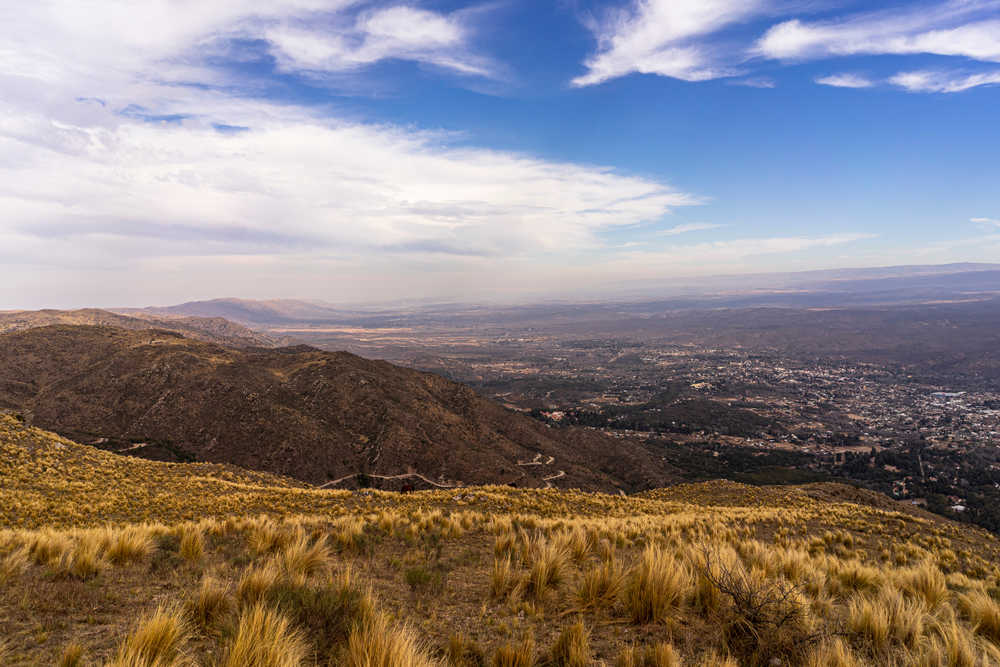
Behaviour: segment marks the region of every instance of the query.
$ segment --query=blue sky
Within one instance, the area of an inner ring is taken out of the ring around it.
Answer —
[[[154,0],[142,2],[48,0],[0,10],[0,307],[148,305],[219,296],[311,298],[339,302],[416,298],[507,300],[613,292],[616,285],[706,274],[1000,259],[1000,0],[893,3],[747,0],[396,2],[357,0],[277,0],[267,3]]]

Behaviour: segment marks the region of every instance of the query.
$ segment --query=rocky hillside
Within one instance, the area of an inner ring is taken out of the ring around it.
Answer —
[[[240,347],[272,347],[278,343],[276,339],[220,317],[202,317],[138,313],[125,315],[94,308],[73,310],[0,311],[0,333],[19,331],[45,326],[62,324],[72,325],[108,326],[130,330],[141,330],[154,328],[177,332],[187,337],[203,341]]]
[[[130,331],[112,327],[53,326],[0,335],[0,407],[29,411],[35,424],[88,443],[147,458],[218,462],[290,476],[313,484],[348,485],[367,483],[383,487],[500,483],[536,487],[552,486],[631,491],[658,486],[677,480],[667,463],[643,447],[584,430],[553,429],[483,398],[469,388],[437,376],[343,353],[330,353],[303,346],[273,349],[237,349],[190,339],[169,331]]]

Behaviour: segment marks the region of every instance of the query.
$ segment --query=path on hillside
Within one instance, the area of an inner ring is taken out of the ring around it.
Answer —
[[[363,473],[353,473],[325,483],[316,487],[320,489],[336,485],[349,479],[363,475],[373,478],[387,480],[408,479],[417,478],[431,485],[441,488],[457,488],[459,485],[451,484],[444,484],[436,482],[419,473],[414,472],[395,475],[383,475]]]

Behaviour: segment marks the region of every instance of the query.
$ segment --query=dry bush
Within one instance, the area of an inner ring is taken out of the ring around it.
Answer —
[[[394,626],[388,615],[383,612],[379,612],[370,615],[361,622],[356,624],[350,634],[344,664],[348,667],[434,667],[434,661],[430,658],[412,630],[404,626]]]
[[[198,590],[186,603],[185,610],[187,616],[197,628],[206,633],[212,634],[219,631],[222,622],[234,612],[235,604],[230,595],[229,588],[222,582],[212,576],[204,576]]]
[[[81,644],[76,642],[70,642],[63,650],[57,663],[58,667],[83,667],[86,663],[85,657],[86,651],[85,647]]]
[[[725,609],[720,610],[720,618],[728,648],[738,659],[751,664],[758,664],[777,659],[781,661],[801,659],[801,655],[817,638],[806,602],[798,588],[781,578],[771,578],[760,568],[747,569],[742,563],[730,561],[724,562],[706,550],[698,570],[705,583],[715,587],[730,602]]]
[[[109,663],[108,667],[170,667],[182,665],[183,661],[181,650],[187,636],[187,629],[181,613],[177,610],[161,606],[141,620],[135,630],[120,645],[114,659]]]
[[[680,656],[672,644],[664,642],[642,648],[636,647],[626,648],[617,658],[615,667],[681,667],[682,663]]]
[[[107,537],[108,543],[105,552],[105,556],[112,564],[119,565],[142,562],[152,553],[154,545],[151,533],[146,527],[129,526],[109,533]]]
[[[238,620],[235,634],[227,648],[220,667],[300,667],[306,660],[308,653],[307,645],[301,634],[291,628],[289,621],[282,615],[260,604],[256,604],[242,613]]]
[[[628,574],[622,595],[625,606],[633,622],[638,623],[650,623],[664,621],[670,612],[684,603],[692,586],[690,574],[684,565],[658,547],[650,546],[645,549],[639,560]]]
[[[529,637],[517,643],[511,642],[507,642],[498,647],[492,662],[493,667],[533,667],[535,664],[535,641]]]
[[[556,667],[588,667],[593,662],[589,642],[590,634],[581,620],[563,629],[550,651],[547,664]]]
[[[596,609],[612,606],[620,594],[624,583],[625,577],[622,565],[613,559],[601,563],[585,572],[577,590],[577,600],[581,609]]]

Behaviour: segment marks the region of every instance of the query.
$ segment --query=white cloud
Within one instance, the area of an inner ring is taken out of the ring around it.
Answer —
[[[764,77],[750,77],[743,79],[736,79],[729,82],[733,85],[755,88],[766,89],[771,89],[775,88],[777,84],[773,79]]]
[[[847,73],[842,73],[825,76],[815,79],[816,83],[827,86],[847,88],[866,88],[874,86],[874,82],[866,77],[857,74]]]
[[[802,60],[854,55],[907,54],[932,54],[950,56],[962,56],[981,61],[1000,61],[1000,21],[994,17],[999,4],[994,0],[952,0],[941,4],[912,6],[902,9],[859,14],[835,20],[809,23],[798,19],[787,20],[772,27],[756,43],[755,52],[765,57],[786,60]]]
[[[361,13],[350,27],[332,30],[310,23],[295,26],[279,25],[267,29],[264,33],[282,69],[334,72],[352,69],[387,59],[406,59],[451,69],[464,74],[489,76],[492,66],[488,60],[469,52],[470,31],[459,15],[446,16],[434,12],[406,6],[397,6]]]
[[[1000,219],[989,218],[983,217],[970,218],[970,221],[974,223],[991,226],[1000,227]]]
[[[985,85],[1000,84],[1000,70],[972,74],[926,70],[902,72],[890,78],[890,82],[911,92],[932,93],[954,93]]]
[[[598,41],[598,51],[585,62],[588,72],[572,80],[574,86],[593,85],[632,73],[656,74],[688,81],[706,80],[736,74],[734,67],[721,63],[713,48],[698,40],[733,23],[739,22],[760,12],[765,4],[762,0],[635,0],[629,9],[612,13],[602,21],[595,22],[592,28]]]
[[[659,235],[670,236],[678,235],[692,232],[709,230],[722,228],[725,225],[708,223],[687,223],[676,225],[667,229],[662,230],[658,232]]]

